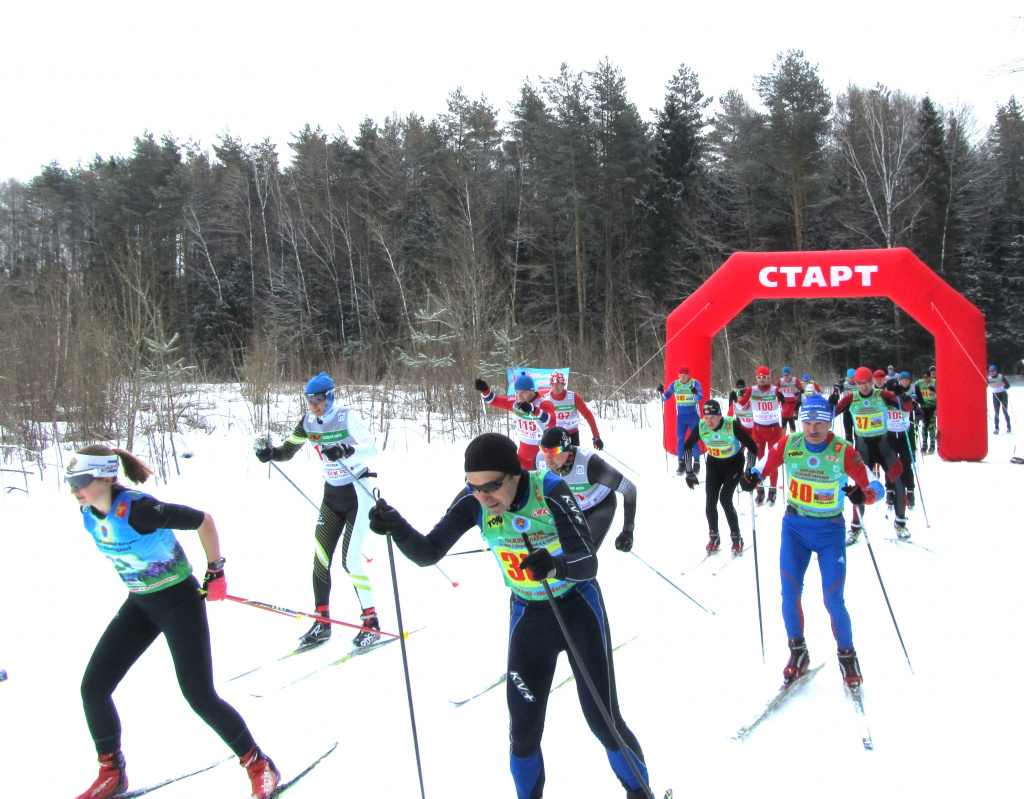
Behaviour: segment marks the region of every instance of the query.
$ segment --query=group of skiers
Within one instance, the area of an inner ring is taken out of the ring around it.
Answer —
[[[428,534],[417,532],[394,507],[374,499],[374,473],[367,462],[378,453],[374,438],[358,412],[337,402],[334,381],[323,371],[305,385],[306,410],[281,446],[262,439],[253,449],[260,463],[288,461],[308,440],[321,460],[325,488],[314,533],[313,594],[316,622],[299,640],[299,649],[320,645],[330,637],[331,566],[340,543],[343,568],[359,603],[362,625],[352,642],[357,648],[375,644],[381,636],[370,581],[361,564],[366,532],[391,535],[400,552],[425,567],[438,562],[469,529],[477,527],[512,593],[509,628],[507,697],[511,742],[510,767],[518,799],[541,799],[545,778],[540,742],[557,653],[569,650],[572,670],[593,690],[579,691],[584,715],[628,798],[651,796],[642,749],[618,711],[608,622],[596,576],[596,554],[613,524],[618,494],[623,496],[623,525],[613,544],[620,552],[632,551],[637,487],[598,453],[604,447],[595,418],[580,395],[567,389],[565,375],[555,370],[544,389],[525,371],[514,376],[510,396],[498,396],[481,377],[473,383],[484,404],[512,413],[520,441],[492,432],[476,437],[465,450],[465,480],[445,513]],[[907,539],[906,509],[914,507],[913,463],[917,417],[921,427],[920,452],[935,451],[935,367],[912,384],[909,373],[853,368],[825,394],[807,373],[799,380],[787,365],[773,383],[768,367],[758,367],[752,386],[739,379],[725,410],[682,365],[675,382],[658,392],[676,407],[678,470],[690,490],[699,485],[700,455],[706,453],[707,553],[720,549],[719,505],[728,524],[733,556],[745,549],[733,498],[737,488],[754,493],[756,505],[776,503],[780,465],[787,475],[780,559],[784,617],[791,655],[783,676],[788,684],[808,670],[800,594],[812,553],[816,553],[845,685],[856,690],[862,679],[844,599],[845,548],[859,536],[863,506],[888,498],[895,511],[897,536]],[[84,448],[68,461],[66,478],[81,509],[85,527],[126,584],[130,594],[98,643],[82,682],[83,705],[101,765],[98,778],[78,799],[107,799],[127,792],[125,761],[120,749],[120,724],[111,696],[123,676],[161,632],[169,643],[180,688],[192,707],[241,759],[256,799],[272,795],[281,780],[277,768],[256,744],[240,715],[215,693],[204,602],[227,597],[224,559],[212,518],[202,511],[162,502],[118,482],[119,466],[133,483],[144,483],[150,472],[129,452],[96,445]],[[173,530],[197,530],[208,559],[201,590]],[[994,408],[1002,408],[1009,433],[1004,380],[993,366],[988,370]],[[593,448],[580,446],[580,416],[590,424]],[[848,538],[842,514],[846,497],[855,505]],[[833,419],[844,417],[845,439],[832,432]]]

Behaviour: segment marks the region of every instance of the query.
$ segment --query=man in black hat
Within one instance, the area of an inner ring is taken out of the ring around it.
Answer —
[[[730,528],[733,555],[741,554],[744,546],[733,501],[733,496],[746,465],[752,466],[757,452],[757,446],[750,434],[734,417],[723,416],[719,401],[709,398],[702,406],[703,417],[697,427],[692,430],[685,443],[686,484],[692,491],[698,483],[694,470],[693,448],[702,442],[707,450],[706,497],[706,513],[709,529],[709,541],[706,546],[707,553],[718,552],[720,545],[717,508],[720,503]],[[746,461],[743,454],[744,448],[748,453]]]
[[[518,799],[542,799],[545,776],[541,746],[547,703],[558,653],[568,648],[545,588],[545,580],[582,661],[569,663],[578,679],[584,668],[597,689],[597,700],[579,678],[581,708],[592,732],[606,748],[608,759],[629,799],[639,799],[648,795],[631,768],[627,756],[647,781],[647,771],[639,744],[619,714],[612,664],[612,647],[602,594],[596,580],[597,561],[585,518],[566,482],[551,472],[530,472],[520,466],[516,445],[502,434],[486,433],[472,440],[465,451],[465,484],[444,515],[427,536],[418,532],[392,507],[380,503],[370,513],[370,527],[375,533],[390,534],[401,552],[420,567],[436,564],[469,529],[476,526],[501,567],[505,583],[512,590],[506,688],[511,740],[510,765]],[[596,702],[604,704],[629,752],[621,751]]]
[[[614,467],[591,450],[573,445],[570,432],[557,426],[545,431],[540,443],[540,452],[535,459],[538,471],[546,469],[558,475],[568,484],[587,520],[595,552],[599,549],[611,526],[617,506],[616,493],[622,493],[624,500],[623,529],[615,541],[615,548],[626,553],[632,549],[637,492],[636,486]]]

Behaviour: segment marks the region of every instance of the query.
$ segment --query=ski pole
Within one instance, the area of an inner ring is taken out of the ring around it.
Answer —
[[[320,507],[315,504],[288,476],[276,463],[269,459],[268,463],[276,469],[287,481],[289,483],[316,509],[319,515]],[[372,559],[361,553],[361,555],[366,562],[372,562]]]
[[[353,484],[357,485],[376,505],[379,498],[364,485],[360,480],[355,477],[351,471],[340,459],[338,463],[341,467],[353,480]],[[453,587],[458,587],[459,583],[452,580],[436,563],[435,567]]]
[[[688,598],[692,602],[706,612],[712,615],[717,615],[714,611],[704,607],[691,596],[670,580],[664,575],[640,557],[636,552],[631,550],[630,554],[634,555],[637,559],[682,594]]]
[[[421,795],[421,799],[425,799],[425,792],[417,729],[414,712],[414,706],[405,640],[407,635],[404,631],[392,542],[392,537],[389,533],[386,538],[398,625],[402,636],[400,642],[409,709],[411,728]],[[375,490],[374,500],[377,507],[383,510],[387,508],[387,504],[380,496],[379,490]]]
[[[360,629],[364,629],[362,625],[337,620],[317,614],[294,610],[259,601],[226,594],[226,599],[252,607],[295,618],[308,617],[323,622]],[[405,634],[400,634],[380,631],[380,635],[397,638]]]
[[[454,553],[449,553],[444,557],[449,557],[459,555],[472,554],[491,551],[487,547],[483,548],[465,551]]]
[[[624,467],[638,476],[640,473],[634,469],[630,467],[618,458],[606,450],[601,450],[602,454],[606,455],[614,460]]]
[[[548,580],[546,578],[541,581],[549,604],[560,628],[567,645],[577,665],[587,687],[609,730],[612,734],[633,774],[641,786],[647,799],[655,799],[653,792],[634,760],[634,756],[622,737],[580,656],[551,590]],[[536,550],[529,541],[528,535],[524,533],[522,537],[525,547],[530,554]]]
[[[914,671],[911,663],[897,623],[886,591],[868,535],[866,526],[862,514],[861,518],[862,532],[864,536],[878,579],[898,637],[912,674]]]
[[[753,495],[752,491],[750,495],[751,509],[752,531],[753,550],[755,570],[755,580],[757,600],[762,657],[763,665],[766,661],[765,658],[762,607],[760,593],[758,559],[756,529],[756,514]]]

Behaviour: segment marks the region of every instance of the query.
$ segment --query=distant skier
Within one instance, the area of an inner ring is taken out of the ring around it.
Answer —
[[[550,390],[549,398],[555,410],[555,424],[568,432],[571,438],[573,446],[580,447],[579,418],[580,414],[586,419],[590,427],[592,435],[593,449],[598,450],[603,449],[604,445],[599,433],[595,417],[586,404],[582,396],[576,392],[567,390],[565,376],[561,371],[556,370],[551,373],[549,378]]]
[[[343,568],[352,585],[361,608],[362,628],[352,641],[356,647],[368,646],[379,641],[379,623],[375,608],[370,580],[362,565],[362,552],[368,527],[369,495],[376,474],[370,471],[366,461],[379,453],[374,438],[356,410],[335,404],[335,383],[325,371],[310,379],[305,388],[305,398],[308,409],[281,447],[271,447],[268,442],[256,447],[255,454],[260,462],[289,460],[310,440],[321,460],[325,486],[315,530],[315,545],[312,576],[315,612],[322,617],[330,618],[331,566],[340,541],[343,555]],[[315,646],[330,639],[332,624],[316,620],[311,627],[299,640],[301,648]],[[357,490],[356,479],[369,490]]]
[[[844,493],[854,504],[872,504],[884,495],[884,487],[877,481],[870,481],[864,463],[852,445],[829,432],[833,416],[829,401],[820,395],[807,398],[800,411],[802,432],[781,438],[756,465],[745,473],[740,487],[749,492],[761,482],[763,474],[784,464],[789,478],[786,494],[787,506],[782,523],[780,566],[782,589],[782,609],[791,657],[784,669],[784,680],[788,684],[807,671],[809,664],[801,600],[805,575],[813,552],[817,553],[824,601],[837,644],[839,665],[845,683],[850,686],[859,685],[863,679],[854,645],[850,617],[844,601],[846,570],[843,511]],[[846,484],[849,477],[856,485]]]
[[[261,752],[246,724],[235,709],[218,696],[213,680],[211,644],[206,610],[200,586],[173,530],[197,530],[208,561],[202,588],[207,601],[224,600],[227,591],[218,533],[211,515],[187,506],[161,502],[146,493],[126,488],[117,481],[120,464],[129,480],[140,485],[153,474],[132,452],[93,444],[79,450],[67,463],[65,478],[78,502],[86,531],[94,538],[98,550],[109,559],[130,592],[98,641],[82,678],[81,692],[86,719],[100,762],[98,779],[77,799],[106,799],[123,795],[128,789],[125,760],[121,750],[121,723],[111,696],[129,670],[162,634],[166,639],[181,692],[192,708],[239,758],[248,773],[253,797],[260,799],[272,795],[281,777],[273,762]],[[153,711],[153,729],[158,735],[168,733],[159,725],[159,711]]]
[[[936,422],[935,417],[937,405],[937,385],[934,376],[936,367],[931,367],[922,378],[916,381],[916,389],[920,406],[921,421],[920,452],[923,454],[935,452],[936,444]]]
[[[797,414],[804,390],[802,382],[796,378],[789,366],[783,366],[782,374],[775,384],[781,403],[781,417],[783,429],[788,427],[790,431],[795,430]]]
[[[642,799],[649,789],[635,775],[630,761],[647,783],[647,770],[639,743],[620,715],[616,696],[610,632],[602,595],[595,578],[598,564],[585,519],[567,483],[550,471],[532,473],[521,466],[514,442],[498,433],[486,433],[472,440],[465,451],[465,482],[445,514],[427,535],[417,532],[393,506],[376,506],[371,513],[371,527],[375,532],[391,534],[401,552],[420,567],[437,563],[469,529],[477,526],[493,554],[512,593],[508,641],[506,696],[509,713],[510,767],[518,799],[541,799],[546,769],[540,746],[553,676],[559,652],[567,650],[566,637],[552,607],[557,604],[562,621],[582,660],[569,662],[576,677],[581,709],[591,730],[605,748],[610,765],[630,799]],[[622,751],[596,704],[602,702],[628,751]],[[584,668],[598,690],[595,700],[581,675]],[[554,601],[547,601],[546,580]]]
[[[752,438],[757,443],[757,457],[762,457],[769,446],[779,439],[782,434],[780,411],[781,399],[777,389],[770,383],[770,370],[765,365],[757,368],[755,385],[748,388],[738,400],[741,405],[749,404],[752,409],[754,424]],[[768,505],[774,505],[777,496],[778,468],[769,472],[770,486],[768,493]],[[759,484],[757,487],[756,502],[760,506],[765,500],[764,488]]]
[[[1007,434],[1012,433],[1008,409],[1008,390],[1010,386],[1009,381],[1000,373],[995,365],[989,365],[988,370],[987,381],[992,394],[992,400],[994,420],[994,434],[999,435],[999,411],[1001,407],[1004,418]]]
[[[586,518],[595,552],[599,549],[611,526],[617,506],[616,493],[623,495],[623,529],[614,542],[616,549],[625,552],[632,551],[637,499],[637,487],[614,467],[591,450],[573,445],[568,431],[556,426],[545,431],[540,441],[540,452],[537,456],[535,470],[541,471],[548,470],[561,477],[569,486]]]
[[[706,546],[708,552],[718,552],[720,544],[718,505],[722,508],[729,526],[733,555],[742,553],[744,545],[733,500],[733,496],[747,461],[752,464],[757,452],[757,444],[735,417],[723,416],[720,402],[711,398],[704,402],[702,419],[697,428],[691,432],[685,444],[685,453],[687,468],[685,482],[692,491],[699,482],[693,469],[693,448],[702,441],[707,451],[707,469],[705,478],[706,500],[705,510],[709,528],[709,540]],[[745,448],[748,454],[746,459],[743,453]]]
[[[909,383],[909,373],[906,380],[890,381],[887,385],[892,385],[892,391],[898,398],[899,406],[887,408],[886,420],[889,444],[899,458],[903,468],[900,478],[904,486],[907,509],[913,509],[915,505],[916,482],[913,467],[913,419],[917,406],[913,396],[902,383]],[[886,474],[886,500],[888,507],[895,508],[896,494],[894,482]]]
[[[730,391],[729,397],[730,403],[728,415],[736,418],[747,432],[751,435],[754,427],[753,414],[749,400],[744,405],[740,401],[740,394],[746,392],[746,382],[741,378],[736,381],[734,389]]]
[[[902,476],[904,467],[889,442],[886,419],[889,407],[899,408],[899,399],[890,391],[875,387],[871,370],[862,366],[855,371],[857,390],[853,395],[840,399],[834,392],[828,401],[836,405],[836,414],[850,408],[853,415],[857,432],[856,449],[869,469],[878,464],[885,472],[885,476],[894,483],[895,497],[895,530],[899,539],[907,539],[911,536],[906,523],[906,494]],[[855,506],[848,545],[855,542],[862,528],[859,509]]]
[[[513,384],[514,396],[497,396],[485,380],[476,377],[474,384],[475,389],[481,392],[484,402],[495,407],[511,412],[516,419],[518,429],[519,443],[518,450],[520,462],[526,470],[532,469],[539,447],[540,438],[544,430],[555,425],[555,408],[550,400],[542,399],[538,393],[536,383],[532,376],[523,371],[515,379]]]
[[[659,383],[658,390],[665,402],[675,399],[677,428],[677,453],[678,462],[677,475],[684,475],[685,469],[683,450],[685,441],[691,430],[695,429],[700,419],[698,410],[703,400],[703,391],[699,381],[690,377],[690,366],[679,366],[678,379],[666,389]]]

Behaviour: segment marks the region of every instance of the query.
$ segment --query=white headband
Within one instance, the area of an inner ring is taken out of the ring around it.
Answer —
[[[91,474],[98,477],[117,477],[119,460],[117,455],[93,455],[75,454],[68,462],[66,468],[66,475],[85,474]]]

